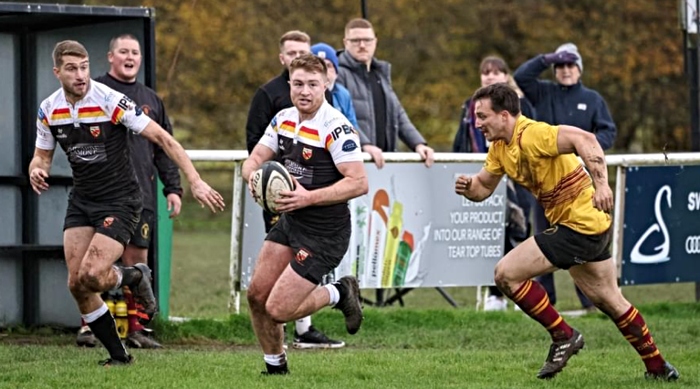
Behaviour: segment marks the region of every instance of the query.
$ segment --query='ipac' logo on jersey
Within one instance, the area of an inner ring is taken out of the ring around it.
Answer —
[[[134,107],[134,103],[131,99],[124,95],[117,104],[120,109],[124,110],[128,110]]]
[[[346,134],[348,135],[353,134],[354,131],[352,127],[349,126],[345,124],[341,126],[334,129],[331,133],[334,141],[338,139],[342,134]]]

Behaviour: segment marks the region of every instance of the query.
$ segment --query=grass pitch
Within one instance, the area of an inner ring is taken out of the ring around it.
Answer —
[[[546,332],[533,321],[518,312],[492,313],[447,309],[384,309],[368,308],[362,330],[355,336],[341,335],[344,324],[341,313],[326,310],[314,317],[315,324],[330,333],[337,334],[349,344],[346,348],[337,350],[303,351],[289,350],[288,355],[291,372],[290,376],[268,377],[259,375],[264,366],[261,353],[257,347],[247,317],[233,316],[224,320],[197,320],[179,324],[160,322],[158,330],[168,349],[152,351],[133,350],[138,363],[126,368],[102,368],[95,363],[106,356],[103,349],[80,349],[72,346],[74,335],[26,335],[11,333],[0,340],[0,388],[48,388],[55,389],[136,387],[140,389],[159,388],[464,388],[652,388],[668,385],[662,382],[646,382],[643,377],[644,368],[633,348],[626,342],[609,319],[599,314],[568,320],[586,337],[586,346],[554,380],[542,382],[534,377],[546,356],[549,342]],[[697,323],[700,307],[696,304],[649,304],[640,307],[662,352],[681,371],[681,379],[671,385],[678,388],[700,388],[700,350],[695,344],[700,331]]]
[[[171,315],[198,319],[182,323],[158,322],[155,330],[167,349],[153,351],[135,350],[136,364],[126,368],[100,368],[96,362],[107,357],[104,349],[79,349],[73,346],[75,333],[59,333],[46,329],[13,329],[0,334],[0,388],[49,388],[54,389],[105,388],[343,388],[476,388],[700,388],[700,350],[698,346],[700,305],[694,302],[694,285],[684,284],[623,287],[623,292],[642,312],[662,353],[680,370],[681,378],[677,383],[648,382],[643,379],[644,367],[636,353],[606,316],[597,314],[567,320],[585,336],[586,346],[556,379],[542,382],[534,377],[548,353],[549,341],[546,332],[535,322],[519,312],[487,313],[474,311],[476,288],[446,288],[461,307],[454,309],[433,289],[418,289],[404,297],[405,307],[367,308],[362,329],[355,337],[345,334],[342,314],[326,309],[313,317],[314,325],[332,337],[346,341],[347,347],[337,350],[303,351],[289,350],[290,375],[282,377],[260,376],[265,364],[250,326],[244,297],[240,316],[227,313],[229,232],[218,229],[177,230],[174,246]],[[560,310],[578,309],[578,303],[568,274],[560,271],[557,275]]]

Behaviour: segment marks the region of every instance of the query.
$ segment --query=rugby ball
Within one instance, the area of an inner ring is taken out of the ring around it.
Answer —
[[[255,193],[254,197],[256,202],[265,210],[273,214],[278,214],[276,200],[281,197],[280,192],[294,190],[294,183],[291,176],[285,167],[281,164],[275,161],[267,161],[261,165],[259,169],[255,171],[252,180],[252,186]]]

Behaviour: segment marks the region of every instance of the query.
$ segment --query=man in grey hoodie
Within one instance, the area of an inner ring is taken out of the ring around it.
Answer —
[[[344,49],[339,56],[338,81],[350,91],[355,109],[359,126],[372,144],[382,151],[387,152],[397,151],[399,138],[411,150],[417,152],[429,167],[433,161],[433,150],[418,131],[408,117],[391,85],[391,64],[374,58],[377,40],[372,24],[364,19],[358,18],[350,21],[345,28]]]

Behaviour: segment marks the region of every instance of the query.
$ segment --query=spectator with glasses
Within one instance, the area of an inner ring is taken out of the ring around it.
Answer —
[[[594,134],[602,149],[606,150],[612,147],[616,136],[616,127],[603,97],[596,91],[583,86],[580,79],[583,69],[582,59],[576,44],[566,43],[557,48],[553,53],[539,55],[522,64],[514,73],[514,79],[526,97],[534,105],[537,120],[554,125],[568,125],[578,127]],[[533,206],[533,214],[535,233],[539,233],[550,227],[540,203],[534,201]],[[552,304],[556,304],[556,294],[553,274],[549,273],[537,278],[546,290]],[[576,286],[576,291],[583,309],[590,312],[596,310],[593,304]],[[538,79],[541,73],[552,66],[556,82]]]
[[[338,60],[339,64],[337,81],[342,84],[350,91],[355,109],[359,127],[373,145],[385,152],[397,152],[399,138],[409,149],[418,153],[429,167],[433,161],[433,149],[428,146],[426,141],[410,120],[391,85],[391,65],[387,62],[374,58],[377,40],[372,24],[365,19],[357,18],[350,21],[345,27],[344,50],[339,53]]]
[[[363,147],[363,151],[394,152],[398,150],[399,139],[411,150],[419,154],[427,167],[433,164],[433,150],[410,120],[391,84],[391,63],[374,58],[377,45],[377,39],[372,25],[367,19],[357,18],[349,21],[345,26],[344,51],[339,52],[338,59],[339,64],[337,81],[349,90],[355,110]],[[384,290],[376,289],[376,304],[380,306],[384,304]],[[369,138],[367,142],[363,135]],[[376,157],[370,152],[376,162]]]

